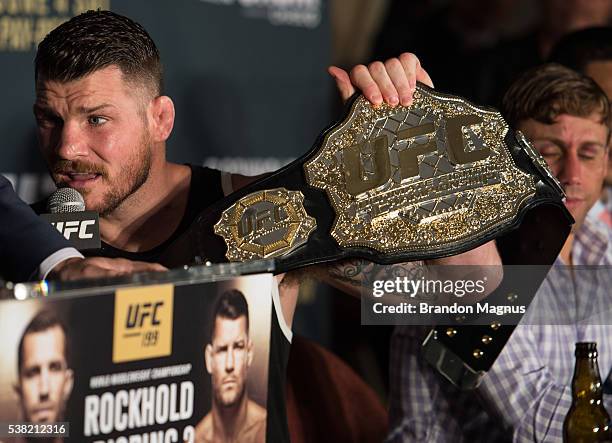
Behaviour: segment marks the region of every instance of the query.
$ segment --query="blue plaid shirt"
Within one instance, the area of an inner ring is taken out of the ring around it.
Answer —
[[[391,390],[389,442],[496,442],[501,441],[530,442],[561,442],[563,422],[572,402],[571,383],[575,361],[574,354],[575,343],[579,341],[596,341],[598,346],[600,372],[604,380],[609,377],[612,367],[612,295],[610,291],[612,284],[612,232],[595,220],[587,219],[575,237],[572,252],[574,269],[563,266],[559,258],[543,283],[522,321],[516,328],[502,352],[477,389],[467,393],[455,388],[420,358],[421,343],[429,329],[407,326],[397,327],[392,338],[391,349]],[[603,395],[607,411],[612,411],[612,395]],[[592,269],[582,270],[580,265],[601,266],[596,272]]]

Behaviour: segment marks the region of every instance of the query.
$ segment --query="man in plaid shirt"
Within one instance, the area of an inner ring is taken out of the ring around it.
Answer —
[[[562,441],[563,422],[572,401],[571,386],[574,364],[574,346],[577,341],[594,341],[598,344],[600,372],[604,380],[609,377],[612,366],[612,317],[609,289],[612,285],[612,230],[585,215],[598,199],[606,173],[611,123],[610,106],[604,93],[591,79],[559,65],[544,65],[526,73],[513,84],[503,99],[503,112],[511,127],[521,130],[533,142],[563,186],[567,196],[565,204],[576,222],[559,256],[524,317],[491,369],[475,391],[463,392],[456,389],[429,366],[420,356],[420,346],[427,328],[397,327],[392,340],[391,382],[397,389],[392,391],[389,442],[418,441],[437,442]],[[612,410],[612,396],[603,395],[607,410]],[[582,265],[595,266],[586,269]]]

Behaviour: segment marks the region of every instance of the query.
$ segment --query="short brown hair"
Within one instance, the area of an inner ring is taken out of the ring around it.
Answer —
[[[43,309],[34,316],[23,332],[19,343],[17,360],[18,372],[20,374],[23,366],[24,356],[24,347],[25,337],[30,334],[43,332],[57,326],[61,328],[64,338],[64,355],[66,362],[69,366],[70,349],[67,329],[63,320],[59,317],[55,311],[48,309]]]
[[[516,127],[521,121],[532,119],[545,124],[552,124],[559,115],[566,114],[578,117],[586,117],[595,112],[601,116],[601,122],[607,126],[610,134],[611,122],[610,105],[607,97],[603,91],[592,79],[561,65],[551,63],[542,65],[525,72],[512,84],[505,94],[502,103],[502,113],[511,126]]]
[[[89,11],[74,17],[51,31],[39,44],[35,62],[35,78],[65,82],[79,79],[96,71],[112,65],[118,66],[127,81],[139,85],[145,85],[157,96],[163,93],[163,72],[158,49],[146,30],[139,24],[128,18],[109,11]]]
[[[233,320],[235,320],[243,316],[246,318],[246,330],[249,331],[249,314],[248,303],[243,293],[236,289],[231,289],[222,293],[216,301],[213,308],[210,336],[211,343],[214,336],[215,325],[217,317]]]

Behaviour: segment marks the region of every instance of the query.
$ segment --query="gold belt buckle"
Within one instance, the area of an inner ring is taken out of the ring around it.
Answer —
[[[278,186],[283,180],[269,181],[277,185],[270,189],[260,189],[242,197],[225,210],[215,226],[215,233],[223,237],[227,246],[226,258],[232,261],[287,256],[308,242],[309,236],[318,229],[317,222],[305,209],[304,200],[312,188],[324,191],[331,210],[323,216],[334,220],[325,235],[336,244],[340,254],[346,256],[346,251],[370,251],[370,255],[393,258],[445,255],[492,237],[515,219],[528,201],[536,194],[536,176],[516,164],[510,149],[520,150],[531,171],[540,176],[545,175],[549,186],[560,188],[541,157],[519,133],[513,140],[514,149],[507,145],[508,126],[498,111],[472,104],[461,98],[437,92],[418,83],[411,106],[393,108],[387,105],[375,108],[361,95],[353,101],[345,118],[323,134],[315,148],[287,168],[302,168],[304,179],[292,186]],[[260,187],[270,186],[263,181]]]
[[[449,96],[418,86],[411,107],[384,107],[374,108],[362,97],[355,101],[349,116],[340,126],[328,134],[318,154],[305,164],[308,185],[325,190],[337,215],[331,235],[342,247],[362,246],[374,249],[382,253],[409,250],[430,250],[477,238],[514,218],[523,202],[535,194],[535,184],[533,178],[516,167],[504,143],[508,127],[499,112],[478,107],[456,97]]]

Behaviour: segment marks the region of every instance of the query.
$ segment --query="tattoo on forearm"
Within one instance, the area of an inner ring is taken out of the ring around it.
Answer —
[[[407,277],[413,279],[421,278],[424,275],[425,269],[423,262],[417,262],[403,263],[391,265],[380,265],[361,259],[352,259],[335,263],[327,268],[327,272],[331,277],[354,286],[371,286],[375,280],[386,279],[391,279]]]
[[[360,259],[353,259],[334,263],[332,266],[328,267],[328,272],[330,276],[340,281],[348,283],[355,286],[360,286],[372,279],[372,274],[376,265],[373,263]]]

